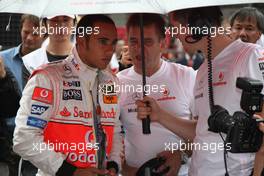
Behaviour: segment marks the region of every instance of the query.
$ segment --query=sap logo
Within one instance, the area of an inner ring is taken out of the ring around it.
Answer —
[[[77,100],[82,100],[82,95],[81,90],[71,89],[67,89],[69,90],[63,90],[63,100],[68,100],[72,99]]]
[[[48,106],[44,106],[36,105],[33,104],[31,108],[31,114],[40,115],[44,113],[49,107]]]

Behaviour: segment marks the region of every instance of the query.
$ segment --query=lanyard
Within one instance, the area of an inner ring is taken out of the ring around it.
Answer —
[[[105,163],[106,155],[106,135],[103,130],[101,123],[101,107],[99,101],[99,81],[99,77],[100,71],[98,71],[95,80],[94,89],[92,89],[93,91],[90,90],[91,98],[92,96],[93,107],[93,118],[95,135],[96,141],[99,145],[99,149],[95,152],[97,152],[97,159],[98,169],[105,169],[106,167]],[[94,98],[96,98],[96,101],[94,101]],[[93,96],[94,94],[97,96]],[[94,91],[96,92],[93,92]]]

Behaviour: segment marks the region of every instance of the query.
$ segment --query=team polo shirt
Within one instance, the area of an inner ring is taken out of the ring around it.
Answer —
[[[236,87],[236,77],[248,77],[260,80],[263,82],[264,70],[264,49],[257,45],[253,44],[245,43],[240,40],[236,40],[230,44],[212,60],[213,70],[213,78],[214,100],[216,105],[220,105],[228,110],[229,114],[232,115],[236,111],[241,111],[240,102],[242,90]],[[190,175],[201,176],[224,176],[225,173],[223,147],[223,142],[219,134],[208,131],[208,118],[210,114],[208,92],[208,81],[207,60],[200,68],[197,74],[194,91],[195,101],[195,114],[198,115],[198,121],[196,129],[196,136],[194,140],[194,144],[200,144],[200,148],[198,147],[193,151]],[[249,176],[252,170],[255,155],[252,153],[240,154],[228,153],[227,162],[228,170],[230,176]],[[223,133],[224,138],[227,136]],[[207,145],[211,147],[204,147]]]
[[[121,120],[125,130],[125,151],[126,161],[129,166],[139,167],[148,160],[154,157],[159,153],[165,150],[167,143],[175,144],[179,145],[180,137],[179,137],[156,122],[151,122],[150,129],[151,127],[151,135],[142,135],[142,120],[137,119],[137,115],[135,101],[142,98],[142,92],[140,88],[142,84],[142,76],[134,71],[134,66],[117,73],[122,86],[130,86],[130,90],[134,87],[134,91],[129,91],[123,87],[121,91],[121,97],[120,101],[121,109]],[[192,68],[173,63],[171,63],[161,60],[161,66],[159,70],[151,76],[146,78],[146,82],[150,91],[148,92],[150,97],[154,98],[160,106],[168,112],[179,117],[190,119],[193,106],[193,90],[196,72]],[[187,174],[187,167],[183,167],[180,173]]]

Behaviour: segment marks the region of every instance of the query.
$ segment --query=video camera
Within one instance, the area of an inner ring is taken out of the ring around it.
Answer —
[[[263,133],[259,130],[257,121],[253,117],[254,112],[261,112],[263,103],[263,96],[261,93],[263,86],[262,82],[253,79],[238,77],[236,83],[236,87],[242,89],[242,92],[240,104],[241,108],[246,112],[239,111],[235,112],[232,117],[226,109],[218,105],[213,106],[212,113],[208,119],[208,124],[209,128],[208,130],[213,132],[218,133],[222,132],[226,134],[226,143],[230,143],[231,148],[229,152],[236,153],[245,153],[256,152],[260,147],[262,143],[262,139]]]

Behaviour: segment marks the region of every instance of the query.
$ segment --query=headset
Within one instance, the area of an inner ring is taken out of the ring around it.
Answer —
[[[189,11],[191,12],[188,16],[187,21],[189,26],[187,27],[191,28],[191,35],[190,36],[185,38],[185,41],[188,43],[195,43],[199,41],[205,36],[211,35],[210,34],[205,34],[200,31],[199,29],[198,34],[195,28],[199,28],[200,29],[205,28],[209,29],[213,27],[215,27],[215,25],[219,26],[222,24],[217,24],[215,18],[223,18],[223,15],[219,7],[214,6],[214,7],[200,8],[193,10]],[[214,12],[213,14],[209,14],[208,12],[209,8],[210,8],[210,12]],[[190,41],[191,38],[194,41]]]

